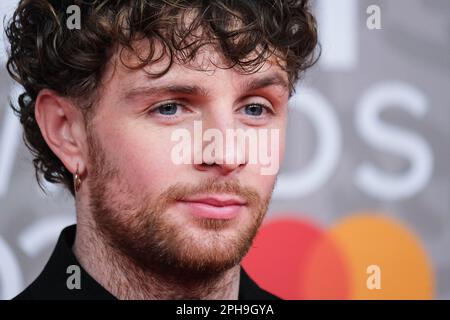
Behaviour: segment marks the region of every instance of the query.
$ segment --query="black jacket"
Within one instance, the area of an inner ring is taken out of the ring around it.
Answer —
[[[75,239],[76,225],[72,225],[64,229],[60,235],[55,248],[49,260],[41,273],[33,283],[27,287],[24,291],[14,298],[14,300],[108,300],[116,300],[116,298],[91,277],[81,266],[77,260],[71,249]],[[279,300],[280,298],[260,288],[249,276],[241,266],[238,300]],[[82,289],[69,289],[67,285],[67,279],[71,275],[67,273],[67,268],[71,265],[79,266]]]

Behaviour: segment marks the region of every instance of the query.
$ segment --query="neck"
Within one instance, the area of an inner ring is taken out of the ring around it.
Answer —
[[[205,299],[210,300],[217,299],[234,300],[238,299],[240,266],[238,265],[220,274],[209,276],[205,279],[193,279],[178,277],[175,282],[170,273],[164,274],[145,269],[137,264],[119,250],[110,245],[97,229],[94,222],[80,219],[83,215],[79,214],[75,242],[73,248],[74,253],[81,266],[102,286],[118,299]]]

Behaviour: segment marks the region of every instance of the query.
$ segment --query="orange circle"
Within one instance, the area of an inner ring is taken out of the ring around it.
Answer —
[[[335,243],[339,246],[347,261],[351,277],[350,282],[352,299],[432,299],[434,290],[433,271],[426,253],[419,240],[405,227],[392,219],[374,212],[363,212],[358,214],[354,214],[331,229],[329,233]]]

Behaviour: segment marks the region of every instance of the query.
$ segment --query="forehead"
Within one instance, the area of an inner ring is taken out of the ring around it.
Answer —
[[[231,68],[229,63],[223,57],[219,50],[212,44],[205,45],[199,48],[193,59],[186,62],[181,61],[175,52],[169,69],[170,57],[159,42],[153,42],[153,48],[148,40],[142,40],[133,44],[133,51],[125,48],[117,50],[111,61],[112,68],[107,68],[111,71],[108,78],[112,81],[118,81],[123,88],[130,87],[140,82],[151,83],[156,83],[165,81],[189,79],[189,81],[205,81],[205,75],[212,76],[220,73],[225,74],[228,79],[233,82],[238,82],[242,79],[246,79],[271,74],[283,79],[288,83],[288,77],[287,72],[283,71],[278,64],[280,60],[274,55],[271,56],[250,73],[242,71],[238,65]],[[140,58],[145,58],[150,55],[152,60],[141,68],[134,68],[141,62]],[[253,59],[256,52],[249,55],[248,59]],[[160,76],[158,74],[169,68],[165,74]]]

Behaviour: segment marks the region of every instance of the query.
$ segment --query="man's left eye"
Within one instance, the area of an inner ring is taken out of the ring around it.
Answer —
[[[249,104],[244,107],[244,110],[247,115],[252,115],[250,116],[258,117],[262,115],[263,113],[269,111],[267,110],[271,110],[269,108],[261,104]]]

